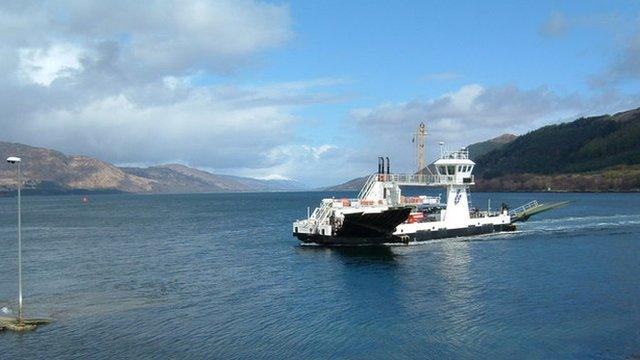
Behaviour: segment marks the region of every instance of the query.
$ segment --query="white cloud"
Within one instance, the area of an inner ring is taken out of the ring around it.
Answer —
[[[24,79],[38,84],[46,86],[50,85],[52,81],[59,77],[68,76],[75,70],[80,70],[82,67],[80,61],[81,49],[70,44],[57,44],[46,48],[24,48],[19,50],[20,72]]]
[[[292,180],[292,179],[282,175],[278,174],[271,174],[269,175],[260,177],[257,179],[268,180]]]
[[[70,153],[94,156],[114,163],[150,165],[169,162],[177,162],[225,173],[264,177],[293,178],[317,184],[323,183],[322,176],[335,161],[335,145],[305,145],[296,130],[304,122],[297,114],[300,108],[309,105],[343,100],[329,88],[345,83],[343,79],[330,77],[257,84],[237,84],[233,75],[238,70],[259,67],[260,53],[283,45],[293,37],[290,11],[286,4],[252,0],[173,0],[152,3],[117,0],[108,2],[62,1],[26,1],[0,4],[0,117],[3,139],[52,148]],[[219,79],[217,84],[203,85],[201,79]]]
[[[303,94],[275,93],[270,87],[246,89],[226,86],[222,87],[184,88],[182,97],[165,101],[148,102],[144,99],[137,101],[123,94],[98,99],[73,109],[61,109],[34,114],[33,118],[17,130],[19,138],[34,138],[43,133],[47,133],[47,139],[41,138],[37,143],[70,152],[82,149],[85,154],[108,159],[114,162],[162,162],[168,159],[178,160],[197,166],[211,166],[219,169],[240,167],[255,168],[274,166],[286,160],[289,153],[282,150],[281,144],[295,140],[294,127],[298,120],[290,111],[291,107],[298,107],[297,101],[306,101]],[[174,79],[169,81],[164,79],[164,89],[155,89],[155,94],[167,91],[173,94],[182,82]],[[313,156],[319,156],[329,150],[325,147],[320,147],[312,151]],[[144,89],[136,92],[143,98]]]
[[[264,166],[256,168],[229,169],[236,174],[259,178],[269,178],[275,175],[297,180],[309,185],[318,187],[341,182],[347,177],[365,170],[361,168],[355,167],[351,164],[350,157],[354,150],[347,148],[343,148],[330,144],[323,144],[315,146],[299,144],[289,144],[277,146],[266,151]]]
[[[324,93],[321,89],[341,84],[344,80],[335,78],[306,79],[279,83],[234,85],[228,74],[255,62],[259,53],[282,45],[293,37],[288,5],[249,0],[243,0],[135,2],[116,0],[108,2],[63,1],[52,2],[28,1],[0,4],[0,116],[4,140],[15,141],[98,157],[114,163],[151,165],[166,162],[178,162],[226,173],[232,172],[291,177],[300,162],[317,161],[329,153],[332,146],[304,147],[294,130],[301,120],[294,114],[300,106],[340,100],[334,95]],[[226,84],[193,85],[196,76],[219,78]]]
[[[94,49],[101,42],[118,42],[121,57],[132,72],[143,71],[148,73],[170,75],[181,75],[197,69],[220,70],[229,70],[246,63],[246,56],[270,48],[281,45],[292,37],[290,14],[287,6],[249,0],[186,1],[172,0],[152,3],[117,0],[107,2],[49,1],[24,1],[17,3],[0,3],[0,25],[3,29],[3,36],[6,45],[16,49],[30,49],[41,51],[51,44],[70,41],[85,50]]]

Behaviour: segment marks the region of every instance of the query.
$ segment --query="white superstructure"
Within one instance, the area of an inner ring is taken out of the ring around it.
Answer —
[[[485,211],[470,211],[469,207],[468,194],[469,187],[475,184],[472,173],[475,163],[468,156],[468,150],[462,150],[442,154],[440,158],[429,167],[436,173],[435,177],[440,181],[431,181],[425,182],[425,186],[433,186],[444,187],[447,193],[446,200],[446,207],[442,209],[431,218],[432,221],[399,224],[394,234],[398,235],[414,233],[418,231],[438,231],[443,230],[466,229],[470,227],[481,227],[489,225],[507,225],[511,223],[511,217],[506,207],[497,212]]]

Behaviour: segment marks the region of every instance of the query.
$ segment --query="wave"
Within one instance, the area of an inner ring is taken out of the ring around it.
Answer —
[[[624,215],[593,216],[571,217],[543,220],[536,220],[527,222],[520,225],[521,231],[525,233],[556,232],[562,233],[589,230],[605,230],[621,228],[631,226],[640,225],[640,214],[628,214]]]

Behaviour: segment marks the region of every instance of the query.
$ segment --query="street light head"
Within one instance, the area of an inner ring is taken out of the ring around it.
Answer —
[[[7,158],[7,162],[13,164],[21,162],[21,158],[17,157],[12,157],[14,156]]]

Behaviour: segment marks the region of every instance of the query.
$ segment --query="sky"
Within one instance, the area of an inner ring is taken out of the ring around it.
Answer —
[[[640,107],[640,1],[482,1],[224,1],[0,1],[0,140],[52,148],[70,154],[83,154],[120,165],[149,166],[165,163],[179,163],[218,173],[269,179],[294,179],[314,187],[337,184],[377,170],[377,156],[390,156],[393,172],[415,171],[415,153],[410,139],[420,122],[427,124],[427,157],[433,159],[441,140],[451,150],[506,133],[523,134],[545,125]]]

